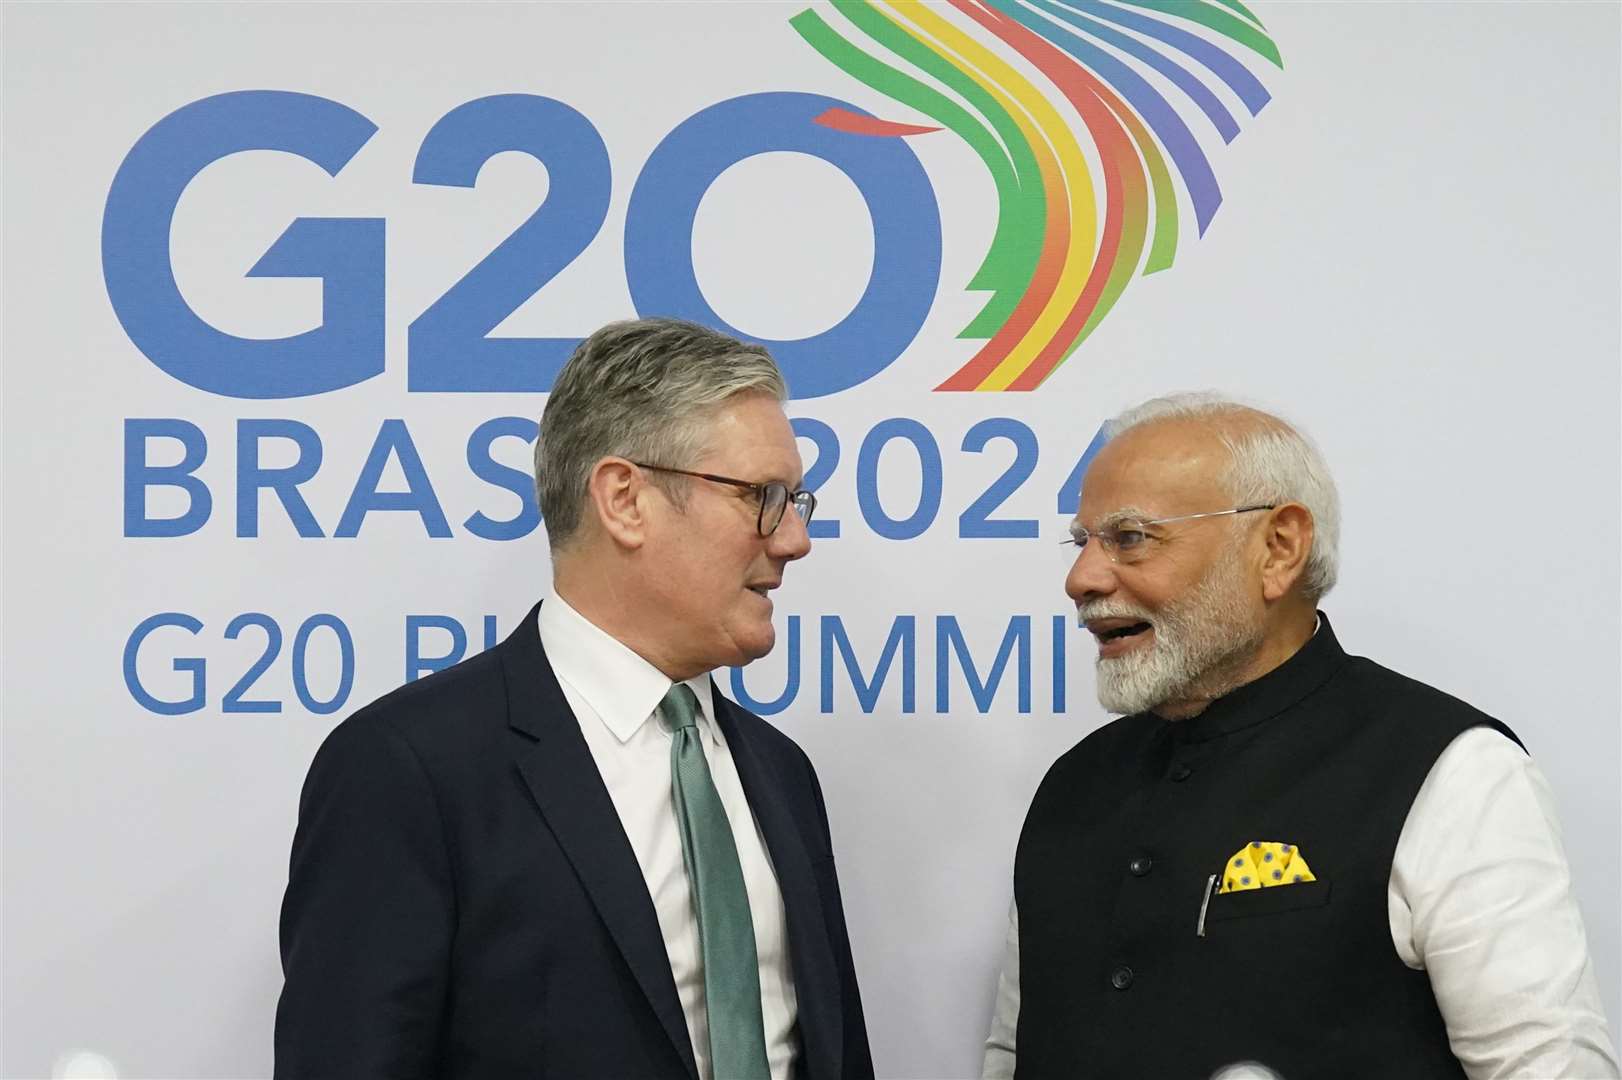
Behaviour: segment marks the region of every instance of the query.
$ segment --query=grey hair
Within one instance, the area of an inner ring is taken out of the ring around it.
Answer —
[[[1223,480],[1236,504],[1297,502],[1310,510],[1314,524],[1314,538],[1303,574],[1302,589],[1307,598],[1315,602],[1330,591],[1338,579],[1340,508],[1336,486],[1324,458],[1309,438],[1279,416],[1210,392],[1189,392],[1154,398],[1116,416],[1105,425],[1105,440],[1111,440],[1131,429],[1156,422],[1185,419],[1210,421],[1231,459]]]
[[[677,467],[693,464],[707,451],[707,422],[723,404],[738,394],[761,393],[785,402],[788,392],[782,373],[766,348],[693,323],[665,317],[611,322],[582,341],[559,373],[543,410],[534,456],[536,493],[553,551],[563,549],[581,525],[590,473],[598,462],[608,456]],[[683,477],[654,472],[649,478],[681,506],[687,489]]]

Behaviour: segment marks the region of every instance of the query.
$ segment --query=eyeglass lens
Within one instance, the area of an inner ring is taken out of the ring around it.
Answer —
[[[1147,536],[1141,524],[1134,522],[1124,522],[1118,525],[1101,531],[1099,537],[1107,551],[1116,561],[1130,563],[1138,561],[1148,550]]]
[[[1069,543],[1074,545],[1071,550],[1078,553],[1090,544],[1096,542],[1113,562],[1130,563],[1139,561],[1146,555],[1149,548],[1147,535],[1141,523],[1129,521],[1095,530],[1079,529],[1076,538]]]
[[[761,504],[759,530],[762,536],[769,536],[774,532],[780,523],[785,510],[788,493],[786,486],[779,482],[767,482],[760,489]]]
[[[802,522],[809,522],[815,506],[815,497],[809,491],[800,491],[791,495],[786,485],[780,482],[774,481],[762,485],[760,493],[761,508],[758,526],[761,536],[770,536],[780,524],[787,507],[791,502]]]

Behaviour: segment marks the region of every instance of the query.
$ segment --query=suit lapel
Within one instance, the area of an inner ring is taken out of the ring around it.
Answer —
[[[522,735],[515,748],[516,765],[546,823],[565,854],[693,1080],[698,1076],[691,1043],[657,918],[647,887],[611,798],[541,646],[537,624],[538,604],[501,646],[511,728]]]
[[[718,693],[712,681],[712,699],[716,704],[717,719],[732,755],[748,802],[768,848],[784,902],[786,927],[804,1054],[804,1076],[811,1080],[834,1080],[842,1075],[842,1017],[839,978],[834,966],[820,896],[804,838],[781,794],[787,786],[743,730],[737,707]]]

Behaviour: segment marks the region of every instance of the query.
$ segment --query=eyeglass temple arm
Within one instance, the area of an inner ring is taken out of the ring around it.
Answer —
[[[1276,509],[1276,504],[1257,504],[1224,510],[1168,517],[1137,522],[1141,526],[1158,525],[1217,516],[1224,516],[1261,510]],[[1067,544],[1074,545],[1080,542],[1072,535],[1060,541],[1061,546]],[[1089,537],[1097,534],[1091,530],[1086,530]]]
[[[1171,523],[1217,516],[1225,516],[1262,510],[1276,509],[1276,504],[1257,504],[1218,511],[1207,512],[1169,517],[1144,521],[1138,524],[1145,526]]]

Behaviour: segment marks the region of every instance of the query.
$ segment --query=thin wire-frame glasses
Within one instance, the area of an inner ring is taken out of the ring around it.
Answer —
[[[1217,511],[1181,515],[1149,520],[1128,519],[1096,530],[1089,530],[1078,523],[1071,524],[1071,536],[1060,543],[1074,546],[1079,551],[1085,549],[1090,539],[1096,538],[1112,562],[1129,564],[1141,561],[1153,547],[1149,542],[1153,538],[1145,530],[1153,526],[1274,509],[1277,504],[1258,504]]]
[[[792,492],[782,481],[770,481],[759,483],[718,475],[641,462],[632,462],[639,467],[656,471],[687,476],[735,487],[753,493],[758,501],[757,533],[762,537],[770,537],[779,526],[788,506],[792,505],[803,523],[809,526],[818,501],[812,492],[802,488]]]

